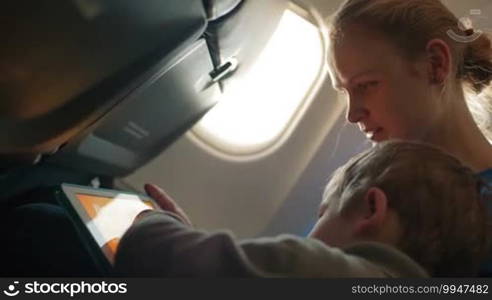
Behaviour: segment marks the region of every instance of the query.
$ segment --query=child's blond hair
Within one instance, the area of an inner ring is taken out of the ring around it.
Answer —
[[[384,191],[388,199],[388,207],[395,210],[399,217],[403,232],[396,246],[418,262],[433,276],[471,276],[477,274],[480,263],[484,261],[489,249],[489,236],[483,192],[484,184],[473,172],[454,157],[432,146],[420,143],[392,141],[381,143],[369,150],[353,158],[345,165],[335,172],[324,193],[324,200],[336,201],[338,212],[344,217],[356,211],[361,205],[364,194],[370,187],[377,187]]]

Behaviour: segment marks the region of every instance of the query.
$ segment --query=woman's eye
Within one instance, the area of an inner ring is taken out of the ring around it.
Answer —
[[[367,87],[367,85],[365,84],[358,84],[356,88],[357,92],[360,93],[365,91]]]
[[[368,88],[370,88],[374,87],[378,85],[378,82],[376,81],[369,81],[371,82],[362,83],[357,85],[357,91],[361,92],[365,92]]]

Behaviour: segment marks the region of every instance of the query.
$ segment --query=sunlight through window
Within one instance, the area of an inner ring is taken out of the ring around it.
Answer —
[[[310,91],[319,74],[322,64],[323,57],[321,39],[317,27],[291,10],[286,9],[275,32],[244,80],[240,82],[232,82],[217,105],[195,126],[194,133],[207,143],[225,152],[236,154],[248,154],[263,149],[277,140],[285,130]]]

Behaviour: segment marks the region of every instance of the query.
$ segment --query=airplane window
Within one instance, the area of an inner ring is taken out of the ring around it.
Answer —
[[[227,154],[242,155],[261,152],[276,142],[286,132],[289,127],[294,125],[296,117],[307,103],[313,93],[313,88],[322,71],[324,57],[321,37],[319,29],[312,23],[293,10],[288,9],[284,13],[277,28],[264,49],[257,59],[255,64],[241,82],[232,82],[224,92],[220,101],[193,129],[191,135],[207,145]]]

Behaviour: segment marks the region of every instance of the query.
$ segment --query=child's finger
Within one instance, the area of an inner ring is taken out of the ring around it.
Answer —
[[[152,184],[145,184],[144,188],[146,192],[150,197],[154,199],[161,208],[166,211],[171,212],[179,216],[185,224],[192,226],[191,221],[184,211],[175,203],[173,199],[164,192],[161,188],[156,185]]]
[[[170,211],[172,212],[176,212],[176,207],[173,200],[161,189],[157,186],[153,184],[145,184],[144,187],[145,190],[148,195],[157,202],[158,205],[164,210]]]

